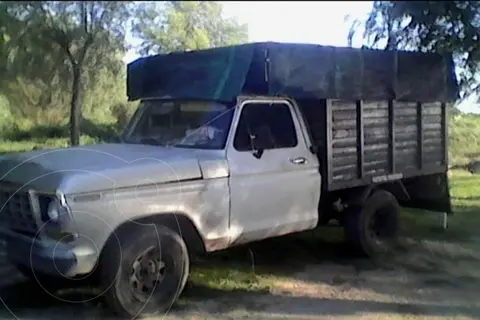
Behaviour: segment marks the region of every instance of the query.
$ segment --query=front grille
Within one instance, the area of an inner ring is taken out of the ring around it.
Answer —
[[[0,184],[0,225],[9,229],[23,234],[34,235],[38,232],[37,223],[33,213],[30,195],[27,191],[16,189],[10,185]]]

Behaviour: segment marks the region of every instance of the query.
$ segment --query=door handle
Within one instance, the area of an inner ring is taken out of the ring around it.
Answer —
[[[299,157],[291,159],[290,158],[290,162],[297,165],[305,164],[307,163],[307,159],[303,157]]]

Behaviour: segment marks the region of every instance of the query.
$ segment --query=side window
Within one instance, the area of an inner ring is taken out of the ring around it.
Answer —
[[[251,151],[255,149],[266,149],[291,148],[297,146],[297,135],[289,105],[282,103],[254,103],[243,106],[233,144],[235,149],[239,151]]]

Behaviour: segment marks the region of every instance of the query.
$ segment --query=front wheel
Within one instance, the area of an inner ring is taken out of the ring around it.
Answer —
[[[143,225],[133,225],[116,234],[106,245],[100,264],[101,286],[106,290],[104,296],[109,307],[118,315],[125,318],[130,318],[159,315],[168,311],[184,289],[189,273],[189,256],[185,242],[178,234],[165,226]]]
[[[395,246],[398,234],[398,222],[400,211],[400,207],[396,198],[390,193],[384,190],[377,190],[367,199],[363,207],[357,208],[352,208],[347,211],[344,217],[343,223],[347,239],[351,246],[359,252],[370,257],[377,257],[392,252]]]

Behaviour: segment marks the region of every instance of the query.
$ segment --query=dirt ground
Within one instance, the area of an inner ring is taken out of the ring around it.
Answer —
[[[214,271],[204,283],[190,282],[180,300],[168,314],[156,319],[370,319],[480,319],[480,303],[478,286],[480,277],[480,258],[475,247],[441,241],[421,241],[404,239],[402,248],[396,256],[375,262],[350,256],[342,246],[329,243],[297,243],[301,240],[284,239],[263,242],[247,249],[241,248],[234,252],[210,258],[196,264],[205,272]],[[0,270],[3,285],[0,292],[4,305],[0,312],[0,319],[99,319],[112,318],[106,308],[88,292],[76,290],[52,298],[47,292],[40,293],[9,266],[4,263]],[[222,269],[228,269],[228,273],[222,273]],[[304,251],[294,250],[300,247]]]

